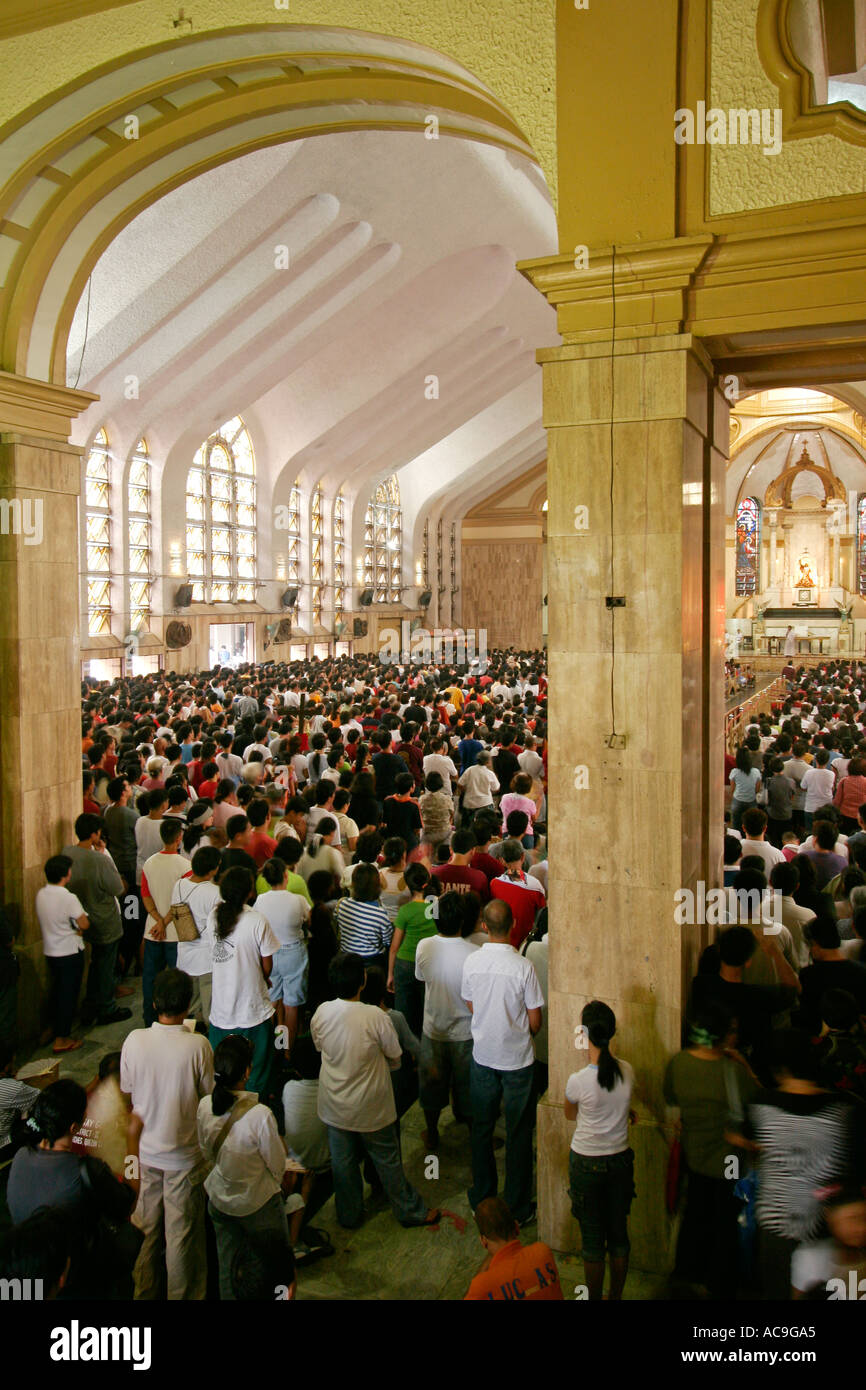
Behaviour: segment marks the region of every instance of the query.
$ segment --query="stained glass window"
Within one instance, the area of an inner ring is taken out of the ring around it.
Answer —
[[[250,601],[255,598],[256,559],[256,497],[255,464],[251,441],[241,418],[235,417],[220,427],[199,448],[187,477],[186,496],[186,541],[187,573],[193,583],[193,602]]]
[[[335,498],[333,512],[333,566],[334,612],[335,625],[344,621],[346,579],[348,560],[345,530],[345,504],[342,492]]]
[[[322,626],[322,603],[324,580],[324,536],[323,532],[324,506],[324,498],[321,488],[316,488],[312,496],[311,509],[311,554],[310,575],[312,590],[311,602],[313,622],[315,626]]]
[[[735,591],[737,595],[750,595],[756,592],[758,580],[760,549],[760,506],[754,497],[746,497],[740,502],[736,516],[736,572]]]
[[[128,593],[131,632],[145,632],[149,630],[151,611],[151,497],[150,462],[146,442],[143,437],[137,444],[130,466],[127,491],[128,506]]]
[[[866,595],[866,494],[858,497],[857,512],[857,552],[858,574],[858,590],[861,596]]]
[[[366,510],[365,517],[363,582],[365,588],[372,588],[377,603],[398,603],[401,597],[402,561],[402,515],[398,480],[393,474],[378,487]]]
[[[106,430],[102,427],[94,438],[85,467],[85,558],[86,592],[88,635],[110,633],[112,616],[111,601],[111,573],[110,456]]]
[[[288,507],[287,546],[287,580],[290,586],[300,587],[301,547],[301,494],[296,481],[291,490]]]

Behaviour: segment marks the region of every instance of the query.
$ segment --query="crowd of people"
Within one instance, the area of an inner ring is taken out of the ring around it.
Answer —
[[[334,1254],[330,1236],[312,1222],[332,1195],[339,1226],[359,1227],[371,1202],[386,1201],[402,1226],[429,1226],[441,1220],[404,1174],[399,1120],[417,1099],[424,1111],[426,1151],[438,1153],[443,1111],[465,1126],[473,1176],[469,1197],[488,1258],[468,1297],[527,1297],[563,1297],[548,1247],[522,1244],[516,1232],[534,1220],[532,1141],[535,1105],[547,1082],[542,1019],[546,978],[546,676],[544,654],[508,651],[483,667],[389,667],[361,657],[82,686],[83,805],[70,842],[48,860],[36,903],[50,985],[44,1040],[60,1058],[82,1046],[81,1030],[131,1022],[121,1051],[107,1055],[89,1088],[62,1079],[40,1091],[9,1076],[0,1090],[11,1222],[4,1262],[20,1269],[63,1247],[67,1257],[52,1285],[64,1296],[190,1299],[253,1297],[269,1284],[293,1290],[298,1266]],[[498,1196],[495,1124],[505,1105],[504,1200]],[[132,1019],[130,976],[141,976],[141,1027]]]
[[[59,1057],[81,1047],[81,1029],[130,1022],[121,1051],[107,1054],[88,1088],[64,1078],[40,1090],[14,1077],[14,1044],[0,1058],[0,1147],[10,1228],[2,1239],[2,1273],[43,1278],[58,1297],[234,1298],[291,1297],[303,1264],[335,1255],[330,1234],[314,1223],[326,1204],[340,1228],[356,1229],[379,1203],[406,1229],[441,1221],[404,1170],[400,1121],[418,1103],[426,1154],[440,1152],[443,1116],[465,1131],[470,1204],[487,1258],[466,1295],[469,1299],[563,1298],[554,1253],[520,1234],[535,1219],[533,1134],[537,1101],[547,1090],[547,681],[543,654],[505,651],[482,668],[385,667],[360,658],[179,677],[154,676],[83,689],[83,807],[71,842],[49,859],[36,901],[51,989],[46,1037]],[[789,672],[788,697],[747,728],[742,746],[726,758],[725,910],[688,991],[682,1048],[668,1063],[662,1090],[677,1121],[667,1180],[668,1207],[681,1210],[674,1278],[684,1296],[821,1297],[863,1264],[866,1247],[863,1122],[866,1087],[866,673],[855,663]],[[622,1299],[628,1274],[635,1157],[628,1139],[642,1087],[640,1060],[615,1056],[616,1014],[598,998],[583,1007],[576,1043],[586,1054],[556,1101],[574,1126],[567,1170],[571,1209],[580,1227],[587,1298]],[[141,976],[141,1020],[126,1006],[132,974]]]

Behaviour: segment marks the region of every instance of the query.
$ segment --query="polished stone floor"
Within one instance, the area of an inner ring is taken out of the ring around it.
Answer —
[[[437,1228],[403,1229],[394,1219],[387,1205],[369,1205],[366,1223],[357,1231],[344,1231],[337,1225],[331,1199],[316,1216],[314,1224],[329,1233],[337,1253],[299,1272],[298,1300],[461,1300],[484,1257],[466,1196],[471,1174],[466,1127],[453,1124],[447,1111],[442,1117],[438,1166],[429,1162],[421,1137],[425,1122],[417,1104],[402,1119],[403,1158],[408,1178],[422,1193],[428,1205],[450,1212]],[[129,980],[136,993],[118,1003],[133,1007],[132,1020],[75,1034],[86,1039],[83,1048],[60,1057],[60,1075],[86,1085],[95,1077],[101,1057],[120,1048],[127,1033],[141,1025],[140,981]],[[633,1300],[668,1298],[664,1276],[631,1271],[624,1296]],[[582,1283],[582,1263],[574,1254],[556,1254],[564,1296],[571,1300]],[[521,1233],[525,1244],[538,1238],[534,1222]],[[50,1046],[36,1049],[30,1059],[50,1056]]]

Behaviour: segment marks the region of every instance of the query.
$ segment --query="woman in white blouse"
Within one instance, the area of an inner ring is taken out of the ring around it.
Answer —
[[[273,1230],[290,1242],[281,1189],[286,1171],[286,1151],[271,1109],[259,1103],[257,1094],[244,1090],[251,1068],[254,1047],[247,1038],[234,1034],[219,1042],[214,1055],[214,1092],[200,1100],[197,1117],[199,1144],[206,1161],[214,1165],[205,1182],[217,1244],[220,1299],[233,1300],[231,1273],[234,1256],[249,1234]]]

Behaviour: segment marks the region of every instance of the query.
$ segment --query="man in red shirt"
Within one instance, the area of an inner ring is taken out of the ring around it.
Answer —
[[[264,798],[255,798],[247,808],[247,816],[251,829],[246,849],[255,861],[257,869],[260,870],[265,862],[273,855],[278,842],[268,834],[265,828],[270,818],[270,805]]]
[[[475,1215],[481,1241],[489,1255],[471,1283],[464,1301],[514,1301],[526,1299],[563,1301],[563,1294],[554,1255],[545,1243],[539,1242],[523,1247],[520,1241],[518,1225],[502,1197],[490,1197],[479,1202]]]
[[[451,857],[449,862],[435,867],[431,872],[443,884],[443,891],[453,890],[461,893],[476,892],[484,904],[489,900],[490,892],[487,877],[480,869],[469,867],[469,859],[475,849],[476,842],[473,830],[462,829],[454,832],[451,842]]]
[[[514,920],[509,943],[517,950],[534,926],[536,914],[546,904],[546,896],[540,881],[525,873],[522,867],[524,852],[522,844],[515,840],[508,840],[503,847],[503,859],[505,866],[505,873],[490,884],[491,898],[506,900],[511,908]]]
[[[499,829],[499,819],[496,811],[492,809],[492,818],[478,815],[471,828],[476,840],[476,847],[469,859],[469,867],[482,871],[489,882],[500,877],[503,871],[503,861],[488,853],[488,847]]]

